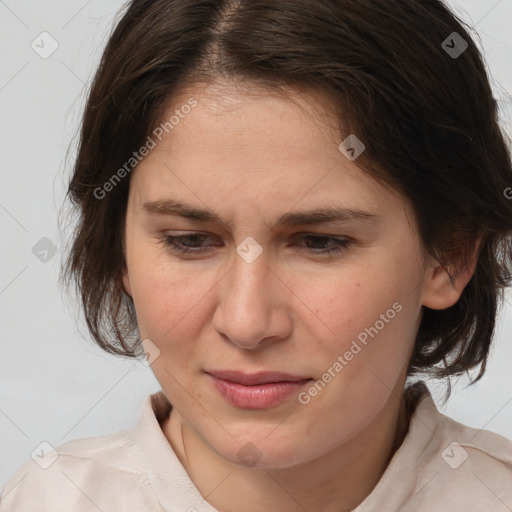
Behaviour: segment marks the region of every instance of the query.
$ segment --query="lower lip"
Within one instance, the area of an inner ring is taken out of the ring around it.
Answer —
[[[260,409],[269,408],[278,405],[291,395],[299,392],[310,379],[294,382],[281,382],[247,386],[218,378],[212,375],[208,374],[213,380],[215,387],[224,398],[233,405],[240,408],[255,409]]]

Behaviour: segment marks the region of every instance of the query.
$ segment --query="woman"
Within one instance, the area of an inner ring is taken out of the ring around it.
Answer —
[[[500,511],[512,508],[512,442],[494,433],[472,429],[440,415],[420,375],[447,378],[478,368],[481,378],[492,341],[499,300],[512,279],[512,203],[505,192],[512,183],[511,162],[481,55],[461,22],[439,0],[235,0],[131,0],[109,40],[88,99],[69,195],[80,216],[63,277],[77,284],[91,336],[107,352],[146,360],[163,389],[145,400],[135,428],[105,437],[75,440],[58,447],[49,464],[26,463],[3,490],[2,512],[27,510],[220,511]]]

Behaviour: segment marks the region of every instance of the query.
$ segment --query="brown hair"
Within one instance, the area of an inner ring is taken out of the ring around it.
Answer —
[[[129,356],[137,355],[140,343],[133,303],[122,287],[124,225],[130,177],[117,182],[105,198],[96,193],[144,143],[160,120],[164,108],[180,86],[224,78],[259,85],[274,93],[293,86],[326,95],[345,134],[357,134],[367,147],[356,163],[365,172],[403,194],[413,206],[424,249],[444,265],[466,265],[478,239],[482,238],[475,273],[455,305],[442,311],[424,308],[408,374],[427,373],[440,377],[460,374],[481,365],[476,381],[484,372],[503,290],[512,280],[512,203],[503,192],[512,185],[511,157],[497,119],[497,108],[481,54],[469,34],[468,27],[438,0],[132,0],[112,32],[90,90],[81,129],[78,152],[67,195],[79,215],[70,250],[61,275],[66,283],[74,279],[92,338],[107,352]],[[447,51],[463,41],[469,46],[459,56]]]

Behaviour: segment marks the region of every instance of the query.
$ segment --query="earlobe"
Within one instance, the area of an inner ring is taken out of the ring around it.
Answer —
[[[446,309],[454,305],[459,299],[467,283],[471,277],[466,274],[461,274],[456,278],[452,279],[449,274],[446,268],[439,266],[431,271],[431,275],[427,279],[424,286],[422,304],[430,309],[441,310]]]
[[[473,275],[475,270],[478,259],[478,251],[480,244],[480,239],[475,247],[471,261],[467,268],[458,271],[453,267],[447,268],[432,258],[431,265],[428,270],[429,274],[423,286],[422,304],[430,309],[441,310],[446,309],[456,304]]]

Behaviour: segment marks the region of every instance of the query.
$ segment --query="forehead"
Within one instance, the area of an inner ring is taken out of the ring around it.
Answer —
[[[338,120],[323,97],[300,91],[291,97],[258,90],[247,90],[225,85],[204,85],[184,89],[167,104],[161,119],[161,125],[174,116],[176,123],[162,134],[162,139],[137,168],[132,177],[135,187],[140,193],[140,202],[164,200],[169,195],[178,201],[196,205],[229,204],[232,199],[240,206],[253,204],[255,214],[263,210],[291,209],[296,203],[305,208],[316,208],[320,205],[344,204],[349,209],[370,209],[377,213],[390,207],[390,201],[402,200],[397,193],[386,188],[352,162],[338,148],[343,139]],[[196,104],[194,108],[180,111],[192,98]]]
[[[319,144],[337,147],[340,141],[340,119],[335,113],[335,108],[325,96],[315,91],[288,87],[281,89],[271,89],[248,83],[215,82],[190,85],[179,90],[169,99],[161,112],[160,121],[161,125],[185,108],[189,100],[194,100],[197,104],[190,113],[181,116],[179,122],[170,133],[164,133],[164,142],[170,147],[192,142],[191,135],[222,134],[224,140],[202,140],[202,145],[195,148],[200,151],[203,147],[223,149],[220,142],[226,143],[229,134],[237,146],[256,147],[263,145],[269,147],[289,145],[286,149],[296,152],[314,147],[320,149]]]

